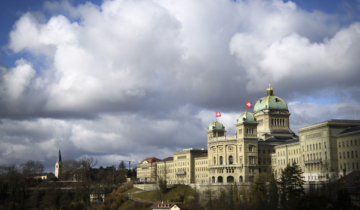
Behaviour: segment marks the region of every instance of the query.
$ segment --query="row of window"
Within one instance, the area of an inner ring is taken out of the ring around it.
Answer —
[[[254,134],[254,129],[251,129],[247,128],[246,130],[246,134]],[[239,135],[242,134],[242,129],[239,129]]]
[[[266,154],[266,150],[263,150],[263,154]],[[272,153],[271,152],[271,150],[268,150],[268,154]],[[258,153],[261,154],[261,150],[258,150]],[[275,153],[275,150],[273,150],[273,153]]]
[[[296,157],[296,161],[295,158],[291,158],[291,160],[290,158],[288,163],[292,164],[294,162],[298,163],[299,161],[298,157],[297,159]],[[285,160],[278,160],[278,165],[283,165],[287,164]]]
[[[198,161],[194,164],[196,165],[200,165],[207,164],[207,161]]]
[[[261,158],[258,158],[258,164],[261,164]],[[266,159],[264,158],[263,160],[263,164],[266,164]],[[270,165],[271,160],[270,157],[268,162]]]
[[[228,164],[233,164],[233,157],[230,155],[228,160]],[[223,158],[221,155],[219,158],[219,165],[223,165]],[[214,157],[214,166],[216,163],[216,157]]]
[[[355,163],[348,163],[346,164],[345,162],[344,164],[340,164],[340,169],[342,170],[346,170],[346,165],[347,165],[349,170],[350,170],[352,165],[352,169],[355,169]],[[356,169],[359,169],[359,164],[357,161],[356,165]]]
[[[271,119],[271,125],[274,125],[285,126],[285,119]]]
[[[340,146],[345,147],[345,142],[343,141],[341,145],[341,142],[337,143],[339,144],[339,148],[342,147]],[[350,141],[350,146],[354,146],[353,145],[353,140]],[[349,145],[349,141],[346,141],[346,147],[348,147]],[[354,145],[357,145],[358,141],[357,143],[357,140],[354,140]]]
[[[321,148],[321,143],[316,143],[318,144],[313,144],[307,145],[307,151],[312,150],[322,149]],[[326,142],[324,142],[324,148],[326,148]],[[303,150],[304,152],[304,148],[303,146]]]
[[[320,160],[322,159],[321,152],[320,153],[316,153],[315,155],[315,153],[309,154],[307,154],[307,159],[306,159],[307,161],[312,160]],[[327,152],[325,152],[324,158],[326,161],[327,157]],[[305,155],[303,155],[303,161],[305,161]]]
[[[354,158],[354,151],[348,151],[346,152],[342,152],[344,153],[339,152],[339,159],[346,159],[346,156],[349,160],[349,158]],[[355,151],[355,158],[358,158],[358,151]],[[346,155],[347,153],[347,156]]]

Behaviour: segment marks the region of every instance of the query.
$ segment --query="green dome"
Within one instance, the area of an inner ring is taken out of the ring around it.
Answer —
[[[209,128],[208,126],[208,130],[219,129],[225,129],[225,128],[222,123],[221,123],[216,120],[214,122],[210,123]]]
[[[267,96],[264,97],[257,101],[254,107],[254,113],[261,110],[288,110],[288,108],[286,102],[282,99],[278,97],[273,95],[273,89],[272,89],[269,84],[269,88],[267,90]]]
[[[253,114],[250,113],[246,111],[246,112],[243,113],[239,115],[238,120],[237,118],[237,123],[239,123],[245,121],[256,121],[256,120],[253,115]]]

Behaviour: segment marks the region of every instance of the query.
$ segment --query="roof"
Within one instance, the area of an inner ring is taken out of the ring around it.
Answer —
[[[255,105],[253,111],[254,113],[261,110],[288,110],[288,107],[285,101],[282,99],[278,97],[273,95],[273,90],[269,83],[269,87],[267,90],[267,96],[264,97],[258,100]]]
[[[175,204],[179,209],[184,210],[182,209],[186,210],[184,209],[190,209],[191,205],[190,207],[190,204]]]
[[[348,134],[349,133],[360,132],[360,126],[356,127],[352,127],[344,130],[337,134],[336,135]]]
[[[272,136],[270,137],[266,139],[265,138],[265,142],[284,142],[288,140],[292,140],[293,138],[289,136]]]
[[[208,157],[208,153],[202,153],[198,155],[197,158],[200,157]]]
[[[175,205],[179,205],[182,203],[170,202],[159,202],[154,204],[150,207],[153,209],[169,209],[173,206]]]
[[[164,159],[158,162],[168,161],[171,161],[175,158],[171,157],[168,157]]]
[[[354,182],[360,183],[360,171],[352,171],[352,172],[343,177],[339,179],[339,182],[344,183],[356,183]]]
[[[256,120],[253,115],[252,113],[248,112],[247,113],[247,109],[244,113],[240,114],[237,120],[237,124],[238,123],[245,121],[256,121]]]
[[[210,124],[208,128],[208,130],[221,129],[225,129],[225,128],[222,123],[218,122],[216,118],[215,121],[211,123]]]
[[[299,142],[299,139],[292,139],[288,140],[280,144],[281,145],[283,145],[295,143]]]
[[[140,164],[141,164],[145,161],[147,161],[149,163],[154,163],[159,161],[161,160],[155,157],[149,157],[151,158],[147,158],[141,161]]]

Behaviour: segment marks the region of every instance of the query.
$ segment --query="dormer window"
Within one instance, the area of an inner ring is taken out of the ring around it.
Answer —
[[[275,101],[278,102],[278,98],[275,98]]]

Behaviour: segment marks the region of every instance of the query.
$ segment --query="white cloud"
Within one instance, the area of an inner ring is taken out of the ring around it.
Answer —
[[[134,1],[130,0],[104,1],[100,7],[90,3],[74,6],[66,2],[45,2],[45,8],[53,14],[48,20],[44,15],[28,12],[21,16],[10,33],[9,49],[14,53],[30,56],[19,61],[14,68],[2,68],[1,108],[1,115],[8,117],[0,126],[0,130],[4,130],[1,146],[2,162],[35,158],[47,161],[56,156],[56,151],[61,147],[68,158],[73,153],[81,155],[88,154],[104,159],[123,158],[142,160],[141,156],[170,156],[172,151],[189,147],[204,147],[206,127],[214,120],[216,109],[224,114],[219,120],[225,125],[229,136],[233,134],[237,117],[243,110],[239,104],[245,104],[244,100],[256,100],[264,95],[268,83],[274,83],[276,94],[285,99],[298,100],[293,94],[302,97],[333,89],[330,95],[344,91],[357,97],[359,90],[358,78],[359,74],[360,24],[356,23],[339,28],[338,17],[317,11],[311,12],[304,11],[292,2],[256,0],[235,2],[224,0],[213,1],[199,0],[169,1],[163,0]],[[295,128],[328,116],[341,116],[341,108],[313,105],[306,111],[304,103],[289,103],[292,113],[292,123]],[[22,117],[22,121],[12,120],[13,116]],[[38,144],[35,150],[29,143]],[[301,111],[313,114],[304,116]],[[40,69],[36,63],[42,64]]]

